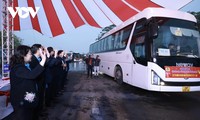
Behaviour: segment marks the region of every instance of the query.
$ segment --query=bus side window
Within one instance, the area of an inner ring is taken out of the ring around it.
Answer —
[[[111,37],[111,50],[115,49],[114,48],[114,41],[115,39],[113,35]]]
[[[108,45],[107,48],[108,46],[108,51],[112,50],[112,36],[109,36],[108,39]]]
[[[104,51],[107,51],[107,46],[108,46],[107,42],[107,38],[104,38],[104,44],[103,48],[104,46]]]
[[[135,54],[134,52],[135,56],[135,57],[140,58],[145,58],[145,46],[144,42],[145,36],[144,35],[136,38],[135,39],[135,50],[134,48]]]
[[[130,26],[129,26],[125,29],[122,31],[122,35],[121,44],[121,48],[125,48],[128,42],[129,37],[131,32],[132,26],[131,24]]]
[[[114,49],[118,49],[119,48],[120,40],[120,32],[119,32],[115,33],[114,48]]]

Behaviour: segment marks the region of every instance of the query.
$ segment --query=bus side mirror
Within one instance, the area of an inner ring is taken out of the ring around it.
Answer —
[[[148,28],[149,26],[149,30],[148,34],[149,32],[149,37],[153,39],[157,38],[158,36],[158,24],[154,22],[150,22]]]
[[[148,36],[150,39],[154,39],[158,37],[158,26],[159,28],[157,21],[156,23],[156,19],[155,18],[151,18],[147,20],[146,23],[148,32]]]

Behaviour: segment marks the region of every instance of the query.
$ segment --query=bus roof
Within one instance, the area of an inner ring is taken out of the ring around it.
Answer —
[[[114,33],[122,28],[123,28],[138,20],[142,18],[146,18],[148,19],[152,17],[163,17],[179,19],[195,22],[196,23],[197,21],[195,17],[193,15],[186,12],[179,11],[175,10],[172,10],[164,8],[147,8],[145,9],[139,13],[135,15],[118,26],[114,28],[105,34],[102,38],[104,38],[109,35],[113,33]]]

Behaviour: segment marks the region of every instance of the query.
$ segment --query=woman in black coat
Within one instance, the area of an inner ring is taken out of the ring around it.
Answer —
[[[38,86],[37,86],[35,78],[41,74],[43,72],[44,68],[43,66],[44,66],[46,59],[46,55],[40,50],[41,55],[42,59],[40,63],[35,68],[31,70],[29,66],[29,62],[31,61],[32,54],[30,48],[30,47],[24,45],[20,45],[15,52],[15,54],[11,57],[10,64],[10,69],[11,69],[10,73],[10,77],[11,91],[10,90],[11,96],[10,94],[11,102],[12,107],[13,105],[14,110],[13,119],[20,120],[32,120],[33,116],[33,112],[36,107],[37,107],[38,101]]]

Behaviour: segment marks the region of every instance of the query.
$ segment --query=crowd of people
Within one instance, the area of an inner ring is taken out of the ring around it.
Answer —
[[[17,47],[14,54],[11,58],[10,63],[10,85],[11,83],[10,98],[11,104],[14,110],[12,114],[12,118],[16,120],[38,120],[41,113],[46,106],[51,106],[52,101],[55,97],[60,95],[64,89],[68,75],[69,67],[69,63],[74,59],[68,59],[67,53],[66,55],[63,50],[58,50],[57,52],[51,47],[45,48],[40,44],[35,44],[30,47],[25,45],[21,45]]]
[[[44,107],[51,106],[52,102],[57,96],[61,95],[65,88],[66,83],[68,76],[69,67],[69,63],[73,61],[73,56],[68,57],[63,50],[56,51],[51,47],[45,48],[40,44],[35,44],[30,47],[25,45],[18,46],[10,60],[10,82],[11,86],[10,93],[10,98],[11,104],[14,110],[10,119],[17,120],[38,120],[43,111]],[[93,71],[95,76],[99,76],[99,68],[100,62],[99,55],[95,56],[97,57],[93,59],[93,55],[89,55],[85,60],[87,67],[87,76],[88,78],[93,76]]]

